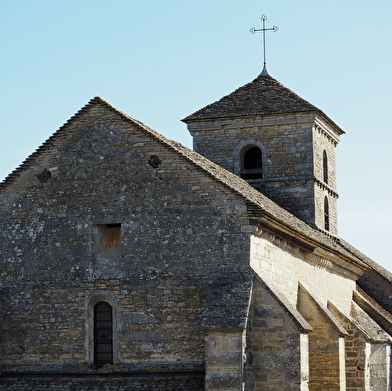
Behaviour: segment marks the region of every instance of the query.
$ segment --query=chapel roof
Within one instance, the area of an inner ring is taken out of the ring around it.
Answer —
[[[233,117],[242,117],[252,115],[284,114],[300,112],[313,112],[317,113],[328,120],[337,130],[341,134],[345,133],[336,124],[319,109],[276,80],[267,73],[262,73],[257,78],[241,87],[217,101],[199,110],[183,119],[184,123],[200,120]]]

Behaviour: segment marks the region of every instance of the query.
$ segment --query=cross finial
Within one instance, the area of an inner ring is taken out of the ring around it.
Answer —
[[[262,27],[259,29],[257,29],[253,27],[249,31],[254,34],[256,32],[262,32],[263,36],[263,61],[264,61],[263,65],[263,69],[261,73],[262,76],[269,76],[268,72],[266,68],[266,43],[265,32],[267,31],[271,31],[276,32],[278,29],[277,25],[270,28],[266,28],[265,23],[267,19],[266,15],[263,14],[261,18],[262,23]]]

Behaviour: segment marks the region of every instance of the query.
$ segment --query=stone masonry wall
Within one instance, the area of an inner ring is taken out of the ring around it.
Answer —
[[[299,326],[266,287],[255,281],[246,333],[247,354],[245,366],[245,374],[246,382],[245,391],[263,390],[268,391],[289,391],[299,390],[304,391],[308,389],[307,382],[309,377],[308,354],[308,347],[303,338]]]
[[[338,139],[324,122],[322,122],[318,117],[317,125],[315,125],[313,129],[314,159],[314,172],[316,177],[322,181],[327,185],[333,190],[336,191],[336,156],[335,151],[337,144]],[[326,152],[328,164],[328,179],[327,183],[324,182],[323,155],[324,150]]]
[[[344,327],[348,334],[345,338],[346,371],[346,391],[358,391],[367,389],[369,372],[368,363],[369,358],[368,349],[368,343],[364,334],[351,320],[344,316],[332,306],[330,309],[333,314]]]
[[[104,105],[94,105],[86,113],[69,124],[69,130],[53,148],[52,152],[44,152],[35,165],[21,173],[12,185],[2,189],[0,240],[1,248],[0,292],[2,310],[0,363],[3,374],[25,372],[72,373],[94,373],[92,348],[92,305],[99,300],[108,301],[114,307],[114,365],[102,370],[116,373],[134,371],[204,371],[205,335],[201,328],[201,321],[210,274],[217,270],[248,268],[249,251],[248,234],[241,232],[241,224],[247,224],[246,206],[227,189],[212,182],[212,178],[196,169],[187,160]],[[101,237],[108,226],[118,227],[120,241],[109,242]],[[46,170],[52,174],[46,179],[36,177]]]
[[[314,174],[316,179],[315,188],[316,212],[315,221],[318,228],[325,229],[324,204],[324,198],[327,197],[329,205],[329,223],[330,227],[329,231],[334,235],[338,234],[337,225],[337,200],[338,196],[336,188],[336,163],[335,150],[339,139],[333,133],[326,124],[322,122],[318,119],[318,124],[314,126],[313,130],[314,158]],[[327,170],[328,174],[327,183],[324,181],[323,152],[325,151],[327,158],[328,166]]]
[[[325,230],[324,200],[326,196],[328,200],[329,210],[329,232],[333,235],[338,235],[337,224],[337,197],[332,193],[318,183],[314,184],[314,192],[316,199],[316,209],[317,213],[316,218],[316,224],[321,230]]]
[[[345,390],[345,362],[344,339],[325,314],[306,291],[299,289],[298,293],[299,297],[297,306],[299,311],[313,329],[309,334],[309,391],[327,390],[332,391]]]
[[[56,391],[142,391],[148,391],[152,390],[159,391],[199,391],[204,390],[204,377],[187,377],[142,378],[132,378],[118,379],[109,377],[96,379],[92,378],[66,378],[53,377],[34,379],[30,378],[22,379],[5,379],[0,382],[0,390],[5,391],[45,391],[49,390]]]
[[[243,356],[244,348],[242,330],[237,331],[233,330],[210,330],[206,336],[206,391],[233,391],[242,390],[243,372]]]
[[[370,377],[370,386],[372,390],[389,390],[391,386],[391,348],[390,344],[384,343],[378,344],[372,344],[370,351],[369,369]]]
[[[264,175],[260,185],[252,184],[263,189],[264,193],[274,201],[305,221],[309,223],[314,223],[315,215],[314,207],[313,178],[314,174],[313,161],[312,129],[314,118],[314,114],[299,113],[287,115],[252,116],[242,119],[218,119],[211,121],[204,121],[189,123],[188,128],[193,137],[194,150],[232,172],[239,175],[241,152],[238,147],[248,143],[255,144],[260,143],[263,154]]]
[[[241,163],[242,156],[241,151],[249,145],[258,146],[262,152],[263,176],[261,180],[247,180],[250,184],[264,193],[278,204],[306,222],[324,229],[324,197],[328,196],[330,215],[330,227],[329,231],[333,234],[337,234],[336,194],[336,173],[335,150],[339,137],[331,127],[314,114],[305,113],[257,116],[249,116],[245,118],[205,120],[188,124],[188,129],[193,137],[194,150],[237,175],[240,175]],[[328,157],[328,184],[323,183],[323,153],[324,149]]]
[[[261,277],[266,276],[277,285],[280,290],[295,307],[297,302],[298,281],[305,283],[326,306],[328,299],[339,304],[339,309],[348,315],[351,309],[352,293],[355,288],[355,281],[349,278],[330,271],[319,264],[316,264],[305,258],[304,252],[288,244],[284,247],[270,242],[266,237],[260,236],[261,237],[253,236],[251,244],[251,263],[252,267]]]

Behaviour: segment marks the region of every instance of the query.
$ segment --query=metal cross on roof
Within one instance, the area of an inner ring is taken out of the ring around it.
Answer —
[[[269,74],[268,73],[266,67],[266,43],[265,32],[267,31],[271,31],[275,32],[279,29],[276,25],[270,28],[266,28],[265,23],[267,19],[266,15],[263,14],[261,18],[262,24],[262,26],[259,30],[254,27],[251,28],[250,31],[253,35],[256,32],[262,32],[263,36],[263,57],[264,61],[263,68],[261,75],[265,76]]]

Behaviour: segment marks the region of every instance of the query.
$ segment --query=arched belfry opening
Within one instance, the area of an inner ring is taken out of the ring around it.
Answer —
[[[249,179],[261,179],[263,176],[262,170],[263,170],[262,156],[262,152],[260,148],[254,145],[250,145],[243,149],[241,156],[241,177],[246,180]]]
[[[324,228],[326,231],[330,231],[330,223],[329,208],[329,204],[327,196],[325,196],[324,201]]]
[[[323,154],[323,180],[325,184],[328,184],[328,175],[329,177],[328,170],[328,159],[326,151],[324,149]]]

